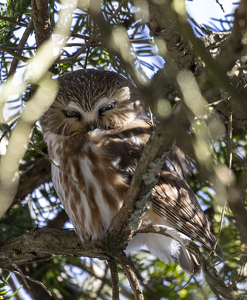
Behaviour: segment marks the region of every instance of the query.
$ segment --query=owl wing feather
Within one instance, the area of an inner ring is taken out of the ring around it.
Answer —
[[[214,236],[210,231],[209,223],[195,195],[187,183],[184,173],[184,169],[190,170],[190,164],[186,156],[182,150],[175,145],[167,154],[165,164],[162,166],[157,178],[158,182],[153,189],[153,198],[151,204],[151,208],[155,213],[169,222],[175,229],[196,240],[206,247],[210,249],[214,246],[216,240]],[[113,133],[110,130],[107,134],[107,147],[109,151],[114,159],[119,158],[118,167],[120,172],[125,175],[129,184],[133,176],[137,163],[142,153],[143,149],[150,137],[152,128],[147,120],[139,120],[139,127],[135,123],[133,128],[128,128],[124,130],[120,130]],[[223,259],[223,253],[218,243],[215,252],[219,257]]]

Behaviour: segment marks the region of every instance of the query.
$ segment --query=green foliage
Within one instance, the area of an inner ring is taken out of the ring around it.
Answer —
[[[6,300],[8,299],[12,299],[22,287],[21,285],[11,296],[6,296],[7,293],[11,290],[8,284],[8,280],[10,276],[10,273],[6,279],[2,276],[0,276],[0,299]]]

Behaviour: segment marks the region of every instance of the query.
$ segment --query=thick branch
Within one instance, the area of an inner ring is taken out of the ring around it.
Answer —
[[[50,37],[50,17],[48,11],[48,1],[44,0],[33,0],[31,1],[32,13],[32,17],[36,36],[36,40],[37,46],[39,46],[46,40]]]
[[[80,240],[77,236],[74,231],[69,230],[45,228],[47,229],[35,229],[23,235],[0,243],[0,266],[4,268],[10,268],[11,264],[6,256],[10,257],[13,262],[18,265],[21,265],[25,263],[35,261],[46,258],[52,258],[52,255],[70,255],[78,257],[83,256],[104,259],[110,258],[105,253],[101,248],[95,243],[89,241],[82,244]],[[109,248],[109,254],[111,251]]]

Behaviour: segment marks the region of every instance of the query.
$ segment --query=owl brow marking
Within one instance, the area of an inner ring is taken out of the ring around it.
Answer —
[[[78,111],[81,115],[83,114],[83,110],[79,104],[73,101],[70,101],[67,107],[68,110],[74,110]]]

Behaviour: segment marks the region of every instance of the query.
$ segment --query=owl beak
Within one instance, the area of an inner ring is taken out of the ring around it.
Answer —
[[[93,121],[86,124],[86,129],[89,133],[89,131],[95,131],[93,130],[97,129],[98,126],[97,125],[96,121]]]

